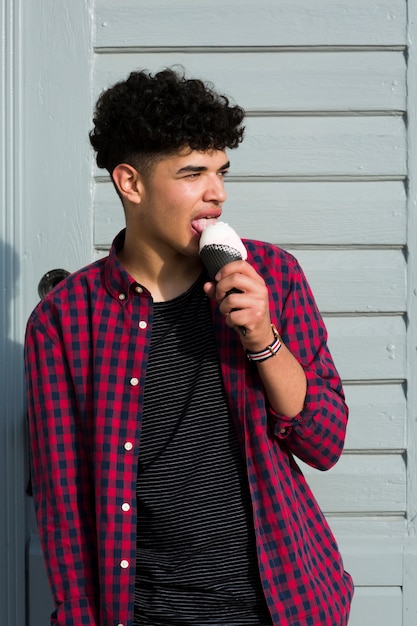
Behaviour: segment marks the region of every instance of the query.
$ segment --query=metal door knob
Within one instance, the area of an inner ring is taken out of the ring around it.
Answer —
[[[40,298],[42,299],[60,282],[70,274],[70,272],[66,270],[62,269],[54,269],[47,272],[41,279],[38,285],[38,293]]]

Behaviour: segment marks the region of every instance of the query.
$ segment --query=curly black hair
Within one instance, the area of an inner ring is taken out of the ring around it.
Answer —
[[[94,126],[89,135],[91,144],[96,152],[97,167],[108,169],[110,174],[119,163],[128,163],[145,173],[153,163],[163,156],[172,154],[183,148],[201,151],[215,149],[236,148],[243,138],[244,128],[241,124],[245,114],[240,106],[231,106],[227,97],[216,93],[212,85],[197,79],[186,79],[183,73],[168,68],[153,75],[146,71],[133,71],[126,80],[117,83],[102,93],[97,102],[93,119]]]

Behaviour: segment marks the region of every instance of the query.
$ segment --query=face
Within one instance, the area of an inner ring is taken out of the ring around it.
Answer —
[[[225,151],[214,150],[205,152],[184,150],[158,162],[149,178],[142,181],[141,201],[138,207],[137,233],[144,243],[163,254],[174,251],[185,256],[197,256],[199,239],[204,226],[220,217],[223,203],[226,199],[224,179],[229,169],[229,162]]]

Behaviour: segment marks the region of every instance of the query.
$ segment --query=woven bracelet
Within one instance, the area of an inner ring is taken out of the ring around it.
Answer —
[[[271,328],[274,336],[274,341],[269,345],[261,351],[257,352],[252,352],[248,350],[245,350],[246,356],[250,361],[261,362],[266,360],[277,354],[281,347],[282,343],[280,337],[276,328],[274,324],[271,324]]]

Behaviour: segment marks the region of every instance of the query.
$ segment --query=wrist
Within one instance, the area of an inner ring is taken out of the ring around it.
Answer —
[[[245,349],[245,353],[248,359],[255,362],[261,362],[266,360],[276,355],[280,349],[282,345],[281,339],[277,330],[274,324],[271,324],[271,328],[273,335],[273,339],[272,343],[266,346],[263,350],[254,352],[247,349]]]

